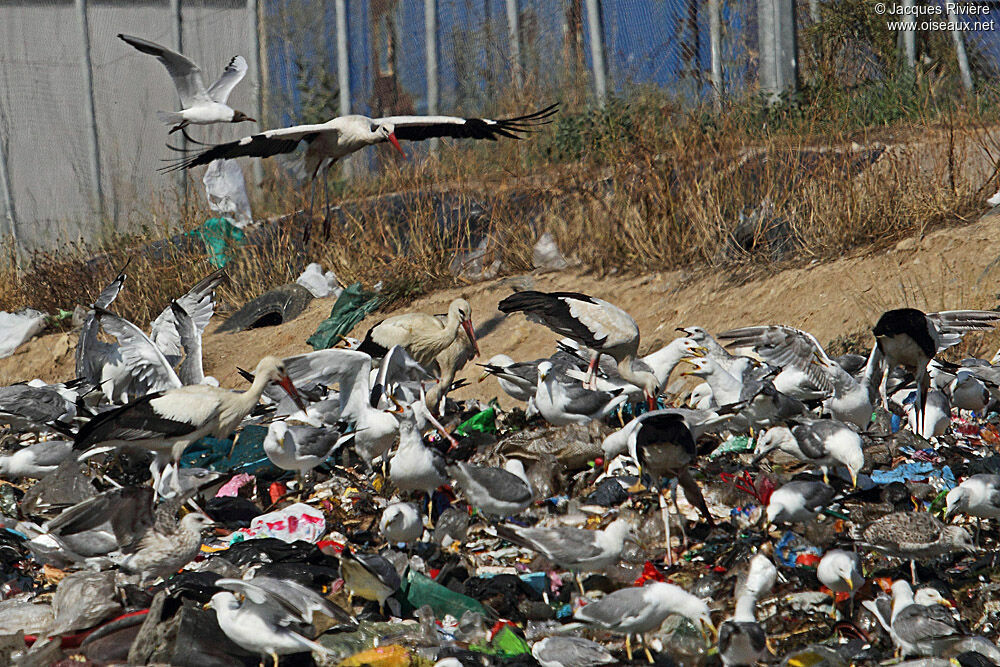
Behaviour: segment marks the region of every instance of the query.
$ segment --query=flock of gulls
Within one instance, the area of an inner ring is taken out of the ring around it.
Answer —
[[[460,297],[442,314],[416,312],[388,317],[339,347],[282,358],[268,356],[241,373],[248,383],[241,391],[223,388],[203,370],[201,338],[214,312],[214,293],[227,276],[218,270],[166,305],[147,331],[113,312],[128,279],[124,270],[95,298],[79,334],[74,377],[53,385],[36,380],[0,389],[0,423],[4,428],[0,494],[7,580],[15,570],[22,589],[4,583],[0,622],[32,639],[9,655],[19,665],[55,641],[94,664],[131,664],[168,597],[238,653],[192,664],[399,664],[337,653],[338,637],[363,635],[383,649],[407,636],[413,665],[537,664],[554,667],[626,663],[848,665],[897,659],[919,665],[987,665],[1000,663],[988,545],[998,536],[981,522],[1000,516],[1000,462],[989,416],[1000,397],[999,359],[945,361],[940,353],[1000,322],[1000,311],[891,309],[874,322],[869,352],[831,357],[811,334],[785,325],[750,326],[714,333],[687,325],[665,347],[643,353],[634,317],[607,300],[579,293],[520,290],[498,302],[497,311],[555,333],[551,357],[526,361],[498,354],[478,365],[507,394],[490,403],[449,399],[460,371],[480,354],[472,306]],[[374,119],[358,116],[268,131],[198,151],[173,165],[185,169],[220,159],[290,153],[304,142],[309,172],[366,145],[436,137],[513,138],[552,117],[554,107],[507,120],[409,116]],[[225,103],[247,68],[238,56],[209,88],[191,59],[146,40],[121,34],[127,44],[158,59],[172,76],[184,109],[160,116],[177,131],[209,123],[254,121]],[[324,515],[325,533],[317,546],[297,541],[250,564],[233,556],[238,546],[274,549],[275,538],[233,540],[252,518],[302,503]],[[184,454],[207,443],[231,456],[252,447],[250,431],[261,430],[266,463],[257,473],[193,466]],[[115,600],[122,615],[67,625],[64,612],[80,574],[106,577],[108,587],[77,594],[84,609]],[[482,614],[439,612],[445,592],[484,605]],[[86,650],[120,633],[129,638],[116,658],[93,658]],[[412,597],[414,572],[438,583],[437,605]],[[489,647],[506,630],[525,648],[508,654]],[[540,433],[542,447],[527,456],[515,443]],[[568,439],[576,451],[592,446],[587,456],[562,457]],[[184,624],[155,636],[183,639]]]

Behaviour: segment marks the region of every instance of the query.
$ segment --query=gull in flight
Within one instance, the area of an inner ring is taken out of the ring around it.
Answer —
[[[184,130],[189,124],[204,125],[222,123],[257,122],[241,111],[232,109],[226,103],[231,91],[245,77],[248,67],[245,57],[237,55],[233,57],[220,76],[210,87],[206,88],[202,76],[202,72],[197,64],[182,54],[148,40],[119,33],[119,38],[141,52],[154,56],[162,63],[173,80],[183,108],[177,112],[157,112],[158,118],[166,124],[173,126],[168,134]]]

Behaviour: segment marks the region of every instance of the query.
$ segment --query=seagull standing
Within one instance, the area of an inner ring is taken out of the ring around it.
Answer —
[[[975,552],[976,550],[968,533],[962,527],[946,525],[927,512],[915,512],[903,511],[888,514],[874,521],[860,531],[860,543],[882,551],[894,557],[910,560],[912,581],[916,583],[915,559],[931,559],[957,551]]]
[[[596,419],[602,419],[610,414],[628,399],[620,390],[616,393],[589,390],[575,383],[569,385],[563,382],[554,371],[554,365],[549,361],[544,361],[538,365],[538,376],[534,404],[538,411],[550,424],[558,426],[573,424],[586,424]]]
[[[470,503],[488,517],[497,518],[512,516],[520,513],[533,502],[534,493],[520,460],[511,458],[507,461],[503,469],[490,466],[482,466],[461,462],[449,467],[448,471],[463,489]]]
[[[383,511],[379,523],[379,530],[389,544],[395,544],[404,543],[408,545],[420,539],[423,533],[424,528],[420,511],[414,503],[404,502],[396,502],[386,507]]]
[[[617,518],[602,530],[589,530],[567,526],[539,527],[532,528],[503,524],[497,527],[497,534],[510,542],[537,552],[556,565],[568,569],[574,573],[582,595],[586,595],[579,574],[583,572],[602,572],[620,560],[626,539],[631,533],[631,526],[624,518]]]
[[[854,599],[857,592],[865,583],[865,579],[861,571],[860,561],[856,553],[838,549],[831,549],[824,554],[817,567],[816,573],[819,580],[822,584],[835,593],[848,593],[850,597],[850,614],[849,618],[853,618],[854,608]]]
[[[659,627],[670,614],[682,615],[698,628],[708,640],[708,632],[715,634],[715,627],[711,620],[709,607],[704,601],[675,585],[663,582],[648,582],[645,586],[625,588],[613,592],[577,610],[573,616],[578,620],[614,632],[626,635],[626,648],[628,659],[632,661],[631,636],[636,634],[641,638],[649,663],[653,661],[643,636]]]
[[[993,519],[1000,518],[1000,475],[992,474],[975,474],[966,479],[953,489],[949,491],[946,497],[946,505],[945,522],[949,521],[960,512],[977,518],[976,543],[978,544],[982,518]]]
[[[158,118],[167,125],[173,125],[169,133],[182,130],[190,124],[205,125],[220,123],[256,122],[253,118],[228,106],[226,102],[232,90],[244,77],[248,68],[246,60],[241,56],[233,57],[217,81],[206,89],[201,70],[197,64],[182,54],[150,41],[129,35],[119,34],[119,38],[141,52],[154,56],[162,63],[173,80],[183,108],[178,112],[157,112]]]
[[[834,489],[825,483],[817,481],[792,481],[775,490],[770,496],[766,510],[766,520],[770,523],[784,522],[789,523],[808,523],[815,519],[818,513],[831,502],[835,494]]]
[[[718,646],[720,658],[725,667],[754,667],[765,653],[767,639],[764,629],[757,621],[755,615],[756,598],[751,594],[745,592],[738,597],[733,615],[719,626]]]
[[[430,495],[434,490],[448,482],[445,460],[438,452],[424,445],[421,434],[417,426],[413,407],[405,406],[402,410],[399,426],[399,444],[397,450],[389,459],[389,478],[400,491],[421,491]]]
[[[60,463],[72,455],[73,445],[71,441],[55,440],[50,440],[27,446],[7,455],[0,456],[0,477],[7,479],[18,479],[24,477],[39,479],[56,470]]]
[[[219,578],[214,585],[225,590],[213,595],[208,605],[215,610],[219,626],[232,641],[244,649],[262,656],[271,656],[274,667],[280,663],[277,656],[312,651],[326,656],[330,651],[304,635],[311,634],[314,613],[319,612],[337,621],[342,625],[357,625],[346,612],[311,590],[293,581],[259,576],[249,580]],[[235,594],[243,595],[241,602]]]
[[[767,456],[771,451],[777,449],[793,456],[804,462],[811,463],[822,470],[824,481],[828,483],[828,466],[837,464],[844,465],[849,472],[853,485],[857,487],[857,477],[864,464],[863,442],[859,434],[844,423],[829,419],[812,420],[808,419],[797,419],[792,422],[792,427],[778,426],[768,429],[758,441],[755,448],[754,457],[755,463]]]

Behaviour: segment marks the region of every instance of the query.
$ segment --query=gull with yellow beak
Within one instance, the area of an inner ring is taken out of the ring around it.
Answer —
[[[846,424],[837,420],[827,419],[818,420],[801,418],[789,422],[791,426],[778,426],[768,429],[758,441],[754,452],[754,463],[758,462],[774,450],[780,450],[800,460],[817,466],[822,470],[824,482],[829,483],[828,468],[832,465],[844,465],[849,472],[853,485],[857,487],[857,477],[865,462],[863,450],[863,443],[859,434]]]
[[[626,649],[628,660],[632,660],[631,635],[638,635],[643,644],[647,658],[651,664],[653,659],[646,645],[644,635],[657,629],[669,615],[678,614],[686,618],[702,632],[706,642],[714,643],[718,631],[712,621],[708,605],[701,599],[673,584],[662,582],[650,582],[642,587],[630,587],[615,591],[577,610],[574,615],[574,619],[614,632],[626,635]]]
[[[849,617],[853,619],[854,609],[854,599],[857,592],[866,582],[861,570],[859,556],[855,553],[839,549],[833,549],[826,552],[818,564],[816,572],[818,580],[834,593],[848,593],[850,597]]]

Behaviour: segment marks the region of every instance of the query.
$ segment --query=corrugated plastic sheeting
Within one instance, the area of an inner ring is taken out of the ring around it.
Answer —
[[[176,110],[178,101],[167,73],[155,59],[137,52],[116,38],[117,33],[135,34],[170,46],[173,42],[173,16],[167,1],[157,3],[90,2],[88,17],[106,219],[93,215],[90,205],[91,181],[80,25],[73,2],[5,4],[0,29],[0,113],[8,143],[8,162],[21,242],[26,247],[51,246],[59,240],[94,239],[108,225],[121,232],[133,228],[130,223],[149,223],[149,206],[168,212],[176,205],[175,180],[155,172],[163,158],[175,156],[165,148],[166,130],[156,119],[155,110]],[[204,67],[209,84],[235,54],[247,52],[249,25],[242,0],[184,1],[184,51]],[[193,131],[192,136],[207,141],[228,140],[254,128],[248,124]],[[252,88],[244,83],[230,98],[248,112],[253,112]]]

